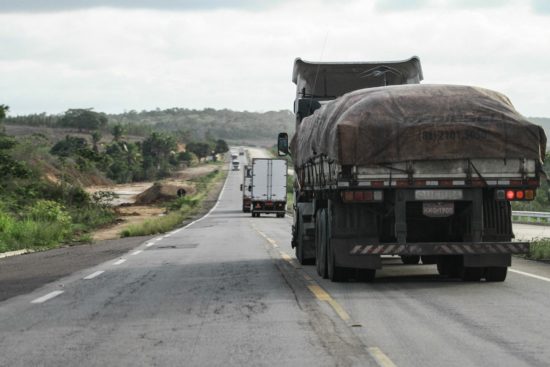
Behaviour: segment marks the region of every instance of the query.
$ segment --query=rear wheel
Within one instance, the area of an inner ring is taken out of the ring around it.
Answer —
[[[277,217],[280,218],[281,218],[285,217],[285,213],[277,213]]]
[[[463,267],[462,270],[461,277],[463,281],[471,281],[473,282],[478,281],[482,278],[484,274],[485,268],[477,267]]]
[[[447,276],[451,278],[457,278],[461,276],[462,260],[460,256],[440,256],[437,262],[437,269],[439,273],[444,276]]]
[[[297,217],[295,233],[295,251],[296,257],[301,265],[315,265],[315,258],[305,258],[305,251],[303,239],[304,230],[303,219],[298,211],[296,211],[295,214]]]
[[[422,264],[437,264],[438,260],[438,257],[435,255],[423,255],[421,256]]]
[[[318,275],[326,279],[328,275],[327,272],[326,240],[325,213],[325,209],[320,209],[316,214],[316,234],[315,238],[316,258],[316,268]]]
[[[356,276],[358,281],[366,282],[370,282],[374,281],[376,272],[376,269],[356,269]]]
[[[418,264],[420,260],[420,256],[416,255],[403,255],[402,254],[401,259],[404,264]]]
[[[501,282],[505,280],[507,275],[507,267],[487,267],[485,270],[485,275],[486,281],[493,282]]]
[[[327,261],[328,267],[327,271],[329,279],[334,282],[341,282],[347,280],[347,273],[348,269],[341,267],[337,267],[335,259],[335,252],[332,246],[331,241],[328,235],[326,240],[327,254]],[[329,233],[330,235],[330,231],[326,231]]]

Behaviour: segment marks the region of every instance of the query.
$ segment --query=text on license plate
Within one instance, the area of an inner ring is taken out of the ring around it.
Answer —
[[[422,209],[423,215],[430,217],[446,217],[450,216],[454,214],[454,202],[424,202]]]

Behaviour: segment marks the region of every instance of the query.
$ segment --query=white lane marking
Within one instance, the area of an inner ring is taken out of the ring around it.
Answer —
[[[58,296],[63,293],[65,292],[63,291],[59,291],[53,291],[47,294],[32,301],[30,302],[35,304],[39,303],[43,303],[53,298]]]
[[[149,242],[151,243],[148,243],[144,246],[149,247],[150,247],[154,245],[156,243]]]
[[[20,255],[28,253],[33,252],[32,250],[24,249],[23,250],[19,250],[8,252],[2,253],[0,254],[0,258],[4,258],[14,256]]]
[[[522,275],[529,277],[530,277],[544,281],[549,282],[550,282],[550,278],[544,277],[526,272],[510,268],[509,267],[509,271]]]
[[[127,260],[125,259],[121,259],[113,263],[113,265],[119,265],[125,262]]]
[[[138,250],[132,253],[130,254],[133,256],[140,254],[142,251],[143,250]]]
[[[197,223],[207,218],[217,207],[220,202],[220,200],[223,195],[230,175],[228,174],[226,177],[223,187],[218,196],[217,200],[215,204],[210,210],[209,212],[202,217],[191,222],[185,226],[179,229],[180,231],[185,229],[196,223]]]
[[[102,271],[97,271],[83,278],[83,279],[88,280],[92,279],[102,274],[103,273],[105,272],[101,270]]]

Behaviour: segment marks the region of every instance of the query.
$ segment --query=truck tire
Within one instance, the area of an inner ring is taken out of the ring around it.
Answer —
[[[316,258],[316,266],[317,272],[319,276],[326,279],[328,277],[327,270],[326,242],[326,230],[325,221],[326,223],[325,214],[326,209],[320,209],[316,214],[316,234],[315,238]]]
[[[285,217],[285,213],[277,213],[277,217],[280,218],[284,218]]]
[[[401,255],[401,259],[404,265],[405,264],[411,265],[415,264],[418,264],[420,261],[420,256],[418,255]]]
[[[324,245],[326,249],[327,265],[327,274],[329,279],[333,282],[342,282],[347,280],[348,276],[348,269],[343,267],[337,267],[335,257],[335,251],[332,245],[331,236],[332,232],[331,227],[331,219],[328,214],[328,209],[323,209],[323,233],[325,234],[324,241]]]
[[[358,281],[365,282],[371,282],[375,280],[376,270],[377,269],[356,269],[356,276]]]
[[[295,251],[296,257],[301,265],[315,265],[315,258],[305,258],[305,251],[303,241],[303,231],[302,233],[304,227],[303,223],[303,219],[298,210],[296,210],[295,214],[297,217],[297,227],[295,230],[295,238],[296,236],[295,245]]]
[[[480,281],[484,274],[485,268],[477,267],[462,267],[461,277],[463,281],[469,281],[473,282]]]
[[[422,264],[437,264],[438,262],[438,257],[435,255],[422,255],[421,258]]]
[[[491,282],[501,282],[505,281],[507,274],[507,267],[487,267],[485,270],[485,277],[486,281]]]
[[[437,269],[440,275],[445,276],[451,278],[459,278],[461,275],[462,265],[462,261],[461,256],[440,256],[437,262]]]

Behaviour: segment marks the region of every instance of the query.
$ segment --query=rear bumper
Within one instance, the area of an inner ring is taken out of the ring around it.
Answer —
[[[286,202],[282,201],[262,202],[264,201],[252,201],[251,208],[252,212],[257,213],[286,213]]]
[[[349,240],[344,240],[338,245],[338,239],[335,239],[335,246],[342,246],[345,248],[344,253],[354,256],[369,255],[467,255],[490,254],[524,254],[529,252],[529,242],[485,242],[469,243],[465,242],[457,243],[416,243],[400,245],[396,243],[390,244],[373,244],[371,245],[351,244]]]

